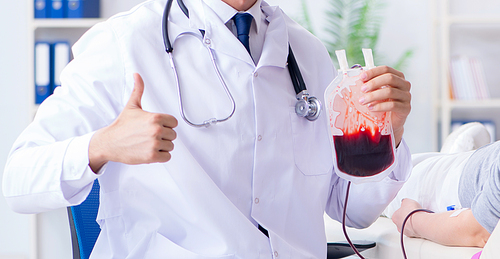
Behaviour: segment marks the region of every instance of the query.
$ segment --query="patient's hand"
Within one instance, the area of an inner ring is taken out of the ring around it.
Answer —
[[[407,198],[402,200],[402,203],[400,208],[396,211],[394,213],[392,217],[392,221],[396,224],[397,227],[399,232],[401,232],[401,228],[404,220],[408,214],[417,209],[421,209],[422,207],[417,201],[410,199]],[[413,237],[420,237],[416,232],[414,228],[413,229],[412,219],[413,215],[407,222],[405,226],[405,230],[404,233],[406,236]]]

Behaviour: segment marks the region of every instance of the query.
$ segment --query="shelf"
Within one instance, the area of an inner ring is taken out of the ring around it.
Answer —
[[[450,99],[450,60],[457,55],[471,56],[481,60],[484,68],[495,68],[499,53],[495,44],[500,38],[497,33],[500,28],[500,2],[496,0],[491,0],[490,4],[479,6],[475,1],[459,0],[439,0],[435,7],[435,18],[438,23],[437,29],[433,32],[435,45],[434,49],[435,57],[433,61],[438,67],[434,81],[439,98],[435,106],[439,115],[435,129],[438,134],[441,143],[451,130],[451,122],[456,119],[479,120],[488,120],[500,125],[500,93],[496,86],[490,87],[498,81],[500,74],[488,71],[489,81],[485,82],[490,88],[492,99],[478,100],[460,100]],[[495,137],[500,136],[500,131],[496,130]]]
[[[453,15],[448,17],[448,21],[451,25],[451,23],[478,24],[500,24],[500,17],[498,16],[487,15],[483,16],[471,16],[457,15]]]
[[[34,19],[32,24],[34,28],[34,29],[41,28],[89,28],[96,24],[100,22],[105,21],[105,19],[101,18],[86,18],[82,19]]]
[[[500,99],[486,99],[484,100],[471,100],[467,101],[461,100],[450,100],[450,106],[454,108],[500,108]]]

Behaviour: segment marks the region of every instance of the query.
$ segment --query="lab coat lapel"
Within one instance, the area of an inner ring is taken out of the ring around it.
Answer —
[[[169,36],[175,50],[175,39],[183,33],[190,32],[197,34],[200,34],[199,29],[205,30],[205,39],[204,44],[210,41],[210,48],[219,53],[222,53],[234,57],[254,66],[254,62],[244,47],[214,12],[200,0],[196,0],[192,1],[184,1],[189,10],[189,20],[183,13],[178,6],[173,6],[169,18]]]
[[[176,1],[172,4],[171,11],[168,20],[168,35],[172,45],[175,49],[175,42],[179,35],[189,32],[201,36],[200,29],[204,30],[204,23],[202,22],[204,17],[202,5],[202,0],[195,0],[193,1],[184,1],[189,11],[190,18],[187,17],[181,10]]]
[[[263,6],[262,9],[267,16],[267,19],[269,23],[267,30],[262,52],[258,65],[258,67],[273,66],[285,68],[288,54],[288,44],[289,40],[288,36],[288,32],[283,14],[280,8],[276,7],[267,6]]]
[[[215,12],[205,5],[204,7],[206,31],[205,36],[206,39],[210,39],[210,47],[216,51],[216,53],[222,53],[241,60],[255,67],[255,65],[251,57],[243,45],[233,34],[220,19]]]

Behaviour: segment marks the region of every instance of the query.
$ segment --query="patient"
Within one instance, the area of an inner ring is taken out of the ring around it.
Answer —
[[[411,237],[418,237],[427,239],[443,245],[456,246],[468,246],[483,247],[500,219],[500,141],[489,144],[490,138],[488,133],[481,123],[470,123],[460,127],[447,138],[441,152],[417,154],[412,156],[414,167],[410,178],[383,214],[392,218],[399,231],[406,216],[415,209],[424,208],[432,210],[437,213],[418,212],[412,215],[405,225],[404,234]],[[456,208],[448,212],[447,208]]]

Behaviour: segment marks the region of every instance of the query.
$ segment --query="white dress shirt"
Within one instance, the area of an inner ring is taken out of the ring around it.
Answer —
[[[250,52],[255,64],[257,64],[259,60],[261,55],[264,42],[265,34],[268,25],[267,16],[263,14],[261,8],[260,8],[262,0],[257,0],[255,4],[248,10],[243,13],[248,13],[253,16],[253,21],[250,28],[249,37]],[[237,30],[232,16],[239,12],[224,2],[219,0],[206,0],[205,3],[211,8],[234,35],[237,35]]]

